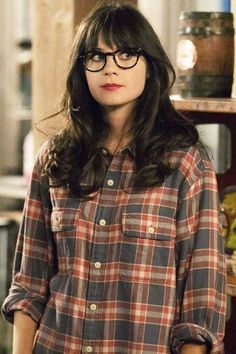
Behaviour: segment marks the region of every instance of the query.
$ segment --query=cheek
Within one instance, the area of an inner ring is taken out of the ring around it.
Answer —
[[[88,88],[90,92],[93,97],[96,96],[97,91],[96,88],[98,87],[98,83],[97,83],[95,75],[94,77],[90,77],[90,75],[86,75],[87,82]]]
[[[148,72],[148,68],[145,62],[141,62],[139,68],[137,65],[137,69],[133,72],[132,78],[132,82],[135,89],[141,94],[146,84],[146,80],[147,80],[149,75]]]
[[[132,87],[134,92],[136,92],[137,96],[141,95],[143,91],[146,84],[146,79],[147,81],[146,74],[142,73],[143,72],[139,72],[135,75],[134,75],[133,79],[130,83],[130,88]]]

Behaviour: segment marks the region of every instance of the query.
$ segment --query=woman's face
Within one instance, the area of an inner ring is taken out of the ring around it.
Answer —
[[[134,67],[125,70],[117,66],[114,61],[112,56],[107,56],[107,61],[105,66],[101,71],[95,72],[86,71],[86,78],[90,92],[93,97],[105,110],[116,109],[119,107],[126,107],[130,113],[131,112],[137,99],[142,93],[144,89],[147,76],[147,60],[141,55],[137,63]],[[114,46],[110,47],[105,44],[101,37],[98,42],[98,48],[95,48],[102,52],[113,52],[120,48]]]

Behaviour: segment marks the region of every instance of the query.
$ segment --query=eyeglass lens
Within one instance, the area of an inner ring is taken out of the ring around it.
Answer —
[[[115,52],[110,52],[106,53],[98,51],[92,51],[86,54],[84,58],[84,64],[87,70],[92,71],[98,71],[102,70],[105,66],[107,61],[107,56],[112,56],[114,61],[118,67],[125,69],[127,69],[131,68],[137,64],[139,58],[140,52],[139,50],[131,48],[127,49],[120,49]]]

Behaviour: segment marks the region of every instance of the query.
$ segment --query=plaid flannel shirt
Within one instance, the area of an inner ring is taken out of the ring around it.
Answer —
[[[82,201],[70,195],[66,188],[49,188],[41,181],[40,170],[43,163],[45,151],[39,154],[33,171],[31,184],[25,206],[16,251],[14,276],[11,288],[2,308],[5,318],[11,321],[14,310],[21,310],[30,315],[39,325],[33,354],[58,353],[115,353],[146,354],[179,353],[181,344],[187,342],[207,343],[211,348],[211,353],[219,354],[224,352],[222,344],[224,329],[225,303],[225,271],[223,241],[219,219],[219,209],[216,179],[210,162],[201,155],[197,148],[192,147],[171,153],[171,164],[175,169],[159,187],[136,190],[133,186],[135,168],[132,149],[127,148],[112,158],[104,149],[104,157],[111,160],[101,189],[88,201]]]

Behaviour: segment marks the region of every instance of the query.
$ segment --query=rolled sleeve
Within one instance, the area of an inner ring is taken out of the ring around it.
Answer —
[[[173,327],[171,337],[171,348],[175,354],[180,353],[181,346],[185,343],[193,343],[206,344],[209,349],[209,353],[220,354],[224,353],[223,344],[224,329],[225,325],[226,297],[225,291],[226,275],[223,238],[221,234],[221,227],[219,213],[219,204],[216,180],[214,172],[210,168],[206,168],[201,164],[199,168],[198,178],[194,181],[189,181],[190,187],[180,205],[177,225],[177,261],[178,265],[177,284],[178,324]]]
[[[188,323],[183,323],[174,327],[171,340],[172,344],[172,354],[178,354],[181,352],[181,348],[183,344],[190,343],[205,344],[211,353],[223,354],[222,344],[217,340],[218,339],[205,329],[200,326]]]
[[[44,310],[46,303],[45,299],[36,295],[29,293],[23,289],[19,286],[14,285],[11,288],[9,295],[5,300],[2,309],[2,314],[6,320],[12,323],[13,321],[13,315],[15,310],[21,310],[32,318],[36,323],[40,323]]]
[[[17,241],[14,263],[12,284],[9,293],[2,306],[2,313],[6,320],[13,323],[13,315],[15,310],[20,310],[31,316],[36,322],[40,322],[49,294],[49,286],[50,280],[57,270],[54,244],[50,224],[51,203],[50,200],[49,189],[41,180],[41,167],[42,155],[38,155],[33,171],[30,185],[23,212],[23,218],[21,223]]]

